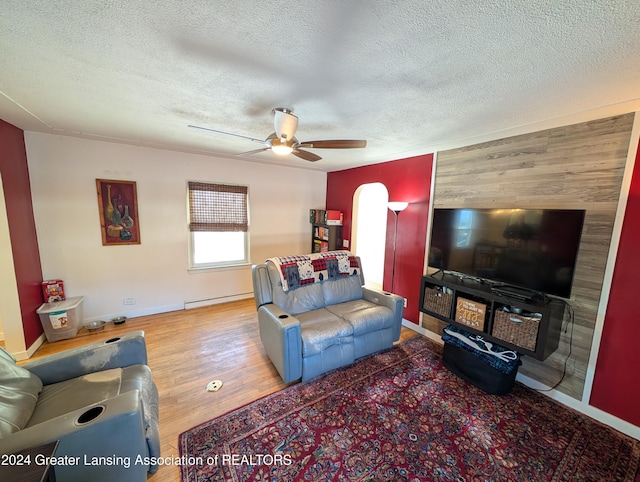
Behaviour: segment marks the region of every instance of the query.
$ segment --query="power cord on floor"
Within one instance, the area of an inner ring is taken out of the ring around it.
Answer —
[[[569,351],[564,361],[563,366],[563,370],[562,375],[560,379],[556,384],[549,388],[545,389],[540,389],[529,387],[536,390],[540,392],[548,392],[556,389],[564,380],[566,375],[567,369],[567,365],[568,361],[572,354],[573,333],[575,322],[575,316],[573,308],[566,300],[558,299],[563,302],[569,313],[569,318],[568,318],[563,331],[566,335],[569,325],[571,325],[571,329],[569,339]]]

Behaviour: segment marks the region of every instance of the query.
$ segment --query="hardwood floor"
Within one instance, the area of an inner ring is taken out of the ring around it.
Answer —
[[[109,339],[116,334],[139,330],[145,330],[149,364],[160,395],[160,428],[162,457],[179,456],[177,445],[179,433],[285,387],[277,372],[266,356],[259,337],[256,311],[253,298],[214,306],[135,318],[118,327],[109,323],[101,333],[89,333],[83,328],[74,339],[43,344],[32,359],[89,343]],[[148,480],[152,482],[174,482],[180,480],[179,468],[175,466],[163,466]],[[207,392],[205,386],[213,379],[221,379],[224,385],[218,392]],[[403,326],[401,333],[401,341],[417,333]]]

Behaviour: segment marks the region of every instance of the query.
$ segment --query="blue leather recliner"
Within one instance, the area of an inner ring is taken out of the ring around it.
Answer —
[[[148,473],[154,473],[158,467],[157,461],[160,456],[160,443],[158,427],[158,392],[147,363],[147,356],[144,332],[137,331],[102,342],[98,342],[38,359],[19,365],[9,353],[0,348],[0,454],[14,454],[26,449],[58,441],[55,459],[56,480],[60,482],[71,481],[111,482],[116,481],[146,481]]]

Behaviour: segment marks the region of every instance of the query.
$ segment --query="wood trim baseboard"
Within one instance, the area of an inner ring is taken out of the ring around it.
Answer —
[[[46,336],[43,332],[26,350],[17,352],[11,355],[18,361],[22,361],[27,360],[32,357],[37,350],[41,347],[46,340]]]
[[[200,300],[192,300],[184,302],[184,309],[187,310],[229,302],[236,301],[253,298],[254,294],[252,292],[235,295],[219,297],[215,298],[211,298]]]

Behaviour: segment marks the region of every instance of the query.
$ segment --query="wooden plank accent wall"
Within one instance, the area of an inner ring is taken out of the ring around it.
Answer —
[[[566,366],[566,375],[558,390],[577,399],[581,399],[612,233],[629,145],[634,113],[622,115],[518,136],[442,152],[437,155],[433,204],[435,208],[542,208],[587,209],[570,303],[575,313],[575,324],[570,357]],[[560,347],[544,363],[524,356],[520,372],[549,386],[555,385],[561,378],[569,350],[572,329],[570,325],[567,333],[562,335]],[[422,327],[439,334],[446,324],[423,314]]]

